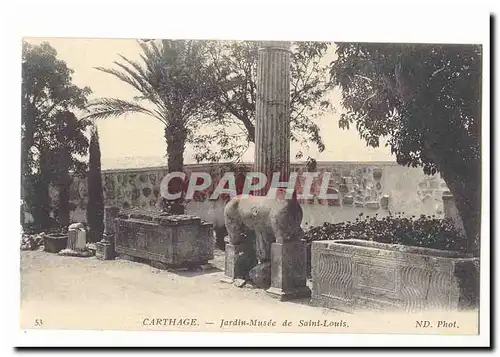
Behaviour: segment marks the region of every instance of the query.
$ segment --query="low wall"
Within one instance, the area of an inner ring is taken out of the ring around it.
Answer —
[[[326,221],[335,222],[354,220],[359,214],[384,216],[391,212],[396,213],[400,212],[406,215],[435,215],[442,218],[444,214],[442,195],[448,189],[439,175],[426,176],[420,168],[403,167],[391,162],[317,162],[317,170],[320,176],[313,182],[312,191],[315,197],[311,200],[301,202],[304,212],[303,225],[319,225]],[[105,205],[113,205],[122,208],[134,207],[155,208],[159,203],[161,181],[167,173],[167,167],[156,167],[139,169],[107,170],[102,173],[105,201]],[[86,222],[87,180],[75,178],[72,183],[70,192],[71,222]],[[223,222],[222,214],[225,203],[222,199],[215,201],[206,198],[204,201],[189,201],[187,207],[187,213],[197,215],[212,222]],[[212,185],[205,192],[210,194],[225,171],[232,170],[221,164],[185,165],[185,171],[188,176],[192,172],[209,172],[212,177]],[[324,172],[330,172],[329,193],[338,194],[338,200],[322,200],[317,197]],[[291,171],[302,173],[306,168],[305,163],[295,163],[291,165]],[[54,203],[57,198],[57,191],[51,188],[50,193]],[[251,164],[242,164],[247,170],[251,170]]]

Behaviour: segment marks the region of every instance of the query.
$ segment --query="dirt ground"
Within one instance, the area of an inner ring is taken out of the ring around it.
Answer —
[[[476,334],[478,326],[477,311],[469,313],[438,312],[432,314],[405,316],[400,313],[374,312],[347,314],[332,310],[310,306],[308,299],[288,302],[280,302],[259,289],[241,288],[223,282],[224,252],[216,251],[215,258],[207,269],[199,271],[171,271],[159,270],[145,264],[123,260],[101,261],[94,257],[84,258],[66,257],[40,251],[22,251],[21,256],[21,304],[20,321],[21,329],[76,329],[152,331],[261,332],[380,333],[401,333]],[[436,327],[427,329],[415,329],[415,322],[425,319],[455,321],[460,328],[440,329]]]
[[[125,260],[101,261],[94,257],[86,258],[66,257],[40,251],[22,251],[21,256],[21,328],[38,328],[129,329],[194,330],[199,331],[212,330],[251,331],[256,327],[234,326],[221,326],[222,320],[248,319],[275,320],[278,326],[266,326],[266,331],[280,328],[285,319],[292,320],[295,326],[301,318],[305,320],[330,318],[338,320],[340,313],[321,308],[309,306],[308,300],[281,302],[267,295],[262,289],[241,288],[220,281],[223,276],[224,253],[217,250],[210,267],[201,271],[171,271],[159,270],[145,264]],[[197,319],[195,326],[179,326],[179,320],[184,318]],[[166,325],[161,320],[159,325],[151,325],[151,319],[167,319]]]

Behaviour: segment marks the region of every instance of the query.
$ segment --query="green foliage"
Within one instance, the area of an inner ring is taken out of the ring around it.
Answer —
[[[248,148],[250,142],[255,142],[255,121],[258,51],[259,43],[250,41],[213,41],[208,44],[209,65],[213,68],[209,73],[213,75],[211,82],[214,88],[210,102],[211,113],[205,122],[199,124],[212,129],[212,133],[203,133],[193,132],[189,139],[195,150],[195,157],[197,161],[217,162],[221,160],[239,161]],[[328,43],[314,42],[298,42],[293,44],[291,56],[291,91],[290,112],[291,140],[306,146],[313,142],[321,152],[325,147],[319,132],[319,128],[315,122],[331,106],[325,96],[329,89],[329,84],[325,79],[327,68],[320,62],[328,48]]]
[[[54,116],[59,112],[83,108],[86,103],[86,97],[91,92],[89,87],[80,88],[72,84],[72,70],[68,68],[65,62],[57,59],[57,51],[45,42],[38,46],[34,46],[24,41],[23,46],[22,71],[22,132],[23,148],[22,153],[23,173],[28,175],[37,170],[38,166],[34,155],[43,146],[47,144],[45,140],[47,136],[53,129]]]
[[[440,156],[447,155],[455,160],[457,165],[477,159],[479,155],[480,124],[481,46],[463,45],[366,44],[339,43],[337,49],[337,59],[331,63],[332,82],[341,87],[343,97],[342,104],[346,111],[339,123],[340,127],[347,128],[354,123],[362,138],[371,146],[378,147],[380,137],[388,137],[390,147],[397,157],[398,163],[415,167],[422,166],[427,174],[439,171],[438,163],[430,152],[438,152]]]
[[[482,50],[480,45],[337,43],[337,58],[330,64],[331,82],[342,90],[342,106],[346,109],[339,122],[339,127],[349,129],[353,124],[369,146],[378,147],[381,138],[385,138],[399,164],[414,167],[423,167],[425,174],[440,172],[453,195],[471,243],[479,233],[480,192],[481,82]]]
[[[184,156],[184,150],[188,135],[197,128],[200,118],[206,111],[206,98],[211,95],[211,86],[206,79],[210,77],[206,70],[205,41],[166,40],[158,41],[150,40],[139,41],[142,63],[135,62],[120,55],[121,61],[113,62],[118,69],[113,69],[98,67],[98,70],[112,75],[135,89],[138,95],[131,102],[115,98],[104,98],[93,101],[87,107],[88,113],[87,118],[100,119],[115,116],[121,116],[131,113],[139,113],[148,115],[160,121],[165,125],[164,134],[167,146],[167,164],[170,172],[183,170]],[[182,183],[174,178],[170,183],[172,193],[178,192]],[[184,209],[179,201],[173,204],[172,213],[183,213]]]
[[[48,228],[51,224],[48,215],[51,209],[48,188],[53,183],[59,190],[59,200],[55,208],[58,215],[59,224],[66,225],[69,219],[69,183],[68,170],[80,174],[85,171],[85,163],[80,160],[77,155],[85,154],[88,144],[84,134],[89,122],[82,120],[78,120],[71,110],[84,108],[86,101],[86,96],[91,93],[89,88],[80,88],[72,84],[72,70],[68,68],[65,62],[57,59],[57,51],[45,42],[36,47],[24,41],[22,64],[22,139],[21,157],[22,185],[22,198],[27,209],[32,212],[38,229]]]
[[[148,115],[162,122],[165,126],[164,134],[167,146],[167,164],[170,172],[183,170],[184,156],[184,150],[188,135],[197,128],[200,118],[204,115],[207,101],[211,94],[211,86],[206,79],[212,77],[207,72],[205,49],[206,41],[164,40],[160,41],[150,40],[139,41],[142,63],[136,62],[120,55],[121,61],[113,62],[118,69],[97,67],[98,70],[112,75],[135,89],[138,95],[131,102],[115,98],[104,98],[93,101],[87,106],[88,113],[87,118],[98,119],[125,115],[131,113],[139,113]],[[179,191],[181,182],[175,179],[170,181],[170,192],[174,193]],[[172,204],[172,213],[183,213],[184,209],[180,201]]]
[[[307,231],[304,238],[308,242],[319,240],[330,240],[359,239],[373,241],[390,244],[399,244],[411,246],[450,250],[461,250],[465,249],[464,240],[456,230],[450,220],[446,219],[439,219],[432,216],[423,215],[419,216],[405,217],[399,214],[378,218],[377,215],[371,217],[361,215],[353,221],[347,221],[334,224],[326,222],[321,226],[314,227]]]
[[[361,215],[354,221],[349,221],[333,224],[327,222],[320,226],[314,227],[307,231],[304,238],[309,245],[311,242],[321,240],[333,240],[358,239],[372,241],[389,244],[397,244],[427,248],[447,250],[464,251],[467,247],[467,242],[457,231],[450,220],[446,219],[438,219],[433,216],[422,215],[419,217],[414,216],[410,217],[405,217],[399,214],[378,218],[377,215],[370,217]],[[308,255],[310,256],[310,247]],[[308,268],[310,273],[310,265]]]
[[[89,149],[89,169],[87,177],[88,197],[88,201],[86,213],[87,215],[87,222],[89,226],[89,240],[93,242],[99,241],[101,239],[104,229],[104,200],[101,170],[101,155],[97,127],[92,128]]]
[[[114,61],[115,66],[119,69],[97,67],[96,69],[114,76],[123,82],[133,87],[138,93],[132,102],[115,98],[103,98],[90,102],[87,106],[88,118],[99,119],[134,113],[146,114],[159,120],[167,127],[184,128],[188,130],[196,119],[203,111],[203,99],[210,89],[204,80],[206,76],[204,62],[204,41],[162,40],[160,45],[157,41],[149,40],[140,42],[142,64],[120,55],[121,61]]]

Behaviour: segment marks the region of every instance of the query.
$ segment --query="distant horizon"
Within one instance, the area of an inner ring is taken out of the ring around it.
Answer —
[[[158,157],[138,156],[135,157],[128,156],[124,157],[118,157],[101,159],[101,171],[128,170],[137,170],[161,168],[167,168],[167,159]],[[391,164],[398,165],[396,160],[317,160],[317,163],[351,163],[368,164],[366,163],[375,164]],[[207,165],[220,165],[233,163],[230,161],[222,161],[218,162],[199,162],[201,163],[194,162],[184,163],[184,166]],[[299,160],[291,160],[290,164],[294,165],[305,164],[306,159]],[[254,160],[245,160],[236,163],[246,165],[253,164]]]

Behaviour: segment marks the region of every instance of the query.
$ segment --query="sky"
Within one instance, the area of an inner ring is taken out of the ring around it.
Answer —
[[[81,87],[88,86],[93,90],[89,99],[111,97],[129,100],[137,94],[133,88],[111,75],[98,71],[95,67],[113,68],[113,61],[119,60],[118,53],[132,60],[140,61],[140,48],[135,39],[69,38],[26,38],[29,43],[38,44],[45,41],[55,48],[59,58],[65,61],[69,68],[73,69],[73,83]],[[132,114],[122,117],[98,120],[97,125],[100,139],[101,157],[103,169],[140,166],[153,166],[165,164],[166,145],[163,135],[163,124],[151,117],[139,114]],[[343,130],[338,127],[338,120],[342,111],[339,91],[333,91],[330,96],[331,103],[337,110],[328,113],[317,121],[326,149],[320,154],[314,145],[306,149],[295,143],[291,142],[291,161],[297,161],[294,154],[299,150],[304,153],[304,158],[310,156],[319,161],[394,161],[389,148],[382,145],[378,148],[367,147],[355,129]],[[195,163],[192,147],[187,146],[185,154],[185,164]],[[253,143],[244,156],[242,161],[253,161]],[[333,55],[333,51],[329,51],[328,57]]]

